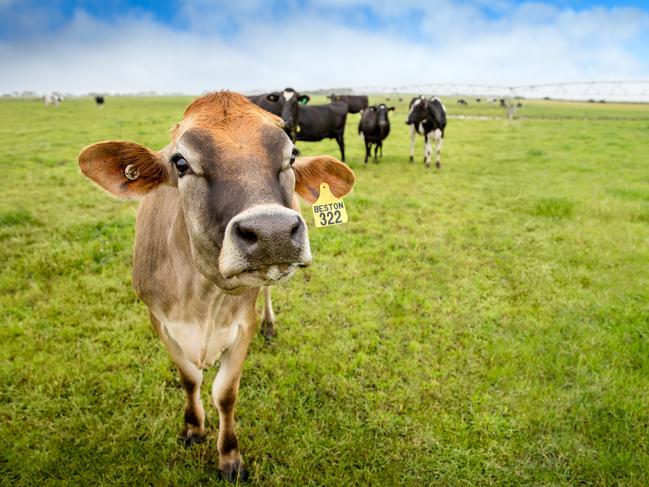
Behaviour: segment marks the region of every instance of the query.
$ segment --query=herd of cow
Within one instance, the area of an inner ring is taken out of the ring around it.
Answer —
[[[339,147],[342,161],[345,161],[345,150],[344,135],[348,113],[362,113],[357,132],[364,137],[365,149],[365,163],[367,163],[373,146],[375,162],[379,153],[382,158],[382,146],[390,131],[389,112],[395,109],[384,104],[369,106],[368,97],[364,95],[328,95],[330,102],[324,105],[307,105],[311,97],[299,93],[292,88],[287,88],[280,92],[267,93],[248,97],[253,103],[283,119],[284,129],[292,141],[318,141],[328,138],[335,139]],[[443,135],[446,124],[446,109],[439,98],[419,96],[410,101],[407,123],[411,128],[411,137],[410,160],[414,161],[414,147],[416,134],[423,135],[425,140],[424,163],[428,168],[431,162],[432,148],[431,141],[435,140],[436,167],[441,169],[441,150]]]
[[[335,139],[339,147],[342,161],[346,161],[344,136],[348,113],[362,113],[357,132],[364,138],[365,150],[364,162],[367,163],[374,147],[374,160],[383,155],[383,143],[390,133],[390,121],[387,113],[396,109],[382,104],[370,106],[366,95],[329,95],[330,103],[322,105],[309,105],[310,97],[299,93],[290,87],[280,92],[273,92],[247,97],[250,101],[269,112],[278,116],[284,121],[284,129],[292,141],[316,142],[327,138]],[[417,133],[424,137],[424,164],[430,168],[432,152],[432,142],[435,141],[436,167],[441,169],[441,149],[446,120],[446,110],[439,98],[419,96],[411,100],[406,123],[410,126],[410,160],[414,162],[414,146]],[[46,106],[53,105],[58,106],[62,100],[61,94],[52,93],[43,98]],[[93,97],[98,107],[105,104],[105,96],[97,95]]]

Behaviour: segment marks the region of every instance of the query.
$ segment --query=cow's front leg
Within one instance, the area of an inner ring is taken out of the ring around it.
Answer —
[[[219,431],[217,444],[219,453],[219,469],[226,480],[230,482],[240,481],[245,482],[249,477],[240,454],[237,439],[234,428],[234,409],[237,397],[242,368],[253,333],[254,325],[249,326],[241,324],[239,328],[239,335],[235,343],[221,358],[221,364],[212,388],[212,396],[213,402],[219,413]],[[252,319],[254,321],[254,308]]]
[[[431,141],[431,136],[428,134],[426,134],[425,137],[424,161],[425,166],[428,168],[430,167],[430,162],[432,150]]]
[[[189,370],[188,367],[179,368],[180,377],[187,396],[186,404],[184,414],[185,428],[181,434],[181,439],[186,446],[191,446],[195,443],[199,443],[203,441],[207,435],[205,427],[205,412],[200,397],[200,393],[203,376],[202,371],[189,362],[189,365],[194,368]]]
[[[264,306],[262,323],[261,328],[261,333],[265,338],[270,339],[277,335],[274,329],[275,318],[272,306],[271,292],[271,288],[267,286],[263,288],[264,294]]]
[[[200,392],[203,379],[203,373],[195,364],[188,360],[180,346],[169,333],[166,327],[150,311],[150,318],[154,328],[158,334],[179,372],[181,382],[186,393],[186,402],[184,414],[185,427],[180,436],[181,441],[187,446],[202,442],[207,436],[205,425],[205,413],[200,396]]]
[[[414,162],[415,141],[416,129],[414,124],[410,124],[410,162]]]
[[[443,135],[441,129],[436,129],[434,133],[435,143],[436,166],[437,169],[441,169],[441,152],[443,139]]]

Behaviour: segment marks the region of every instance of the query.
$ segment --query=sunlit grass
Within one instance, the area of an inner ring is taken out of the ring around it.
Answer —
[[[417,141],[416,164],[408,163],[408,130],[404,123],[409,96],[400,101],[375,99],[398,105],[381,162],[364,165],[362,141],[357,134],[358,115],[348,116],[347,153],[359,182],[346,201],[351,222],[341,227],[315,229],[308,210],[314,265],[274,292],[279,334],[271,343],[255,339],[245,366],[236,414],[241,448],[255,485],[550,485],[601,484],[647,485],[649,481],[649,143],[649,107],[641,106],[523,102],[522,120],[449,120],[442,156],[443,171],[424,169],[422,140]],[[7,485],[77,484],[191,485],[217,483],[215,415],[204,392],[211,434],[208,442],[186,451],[176,440],[181,427],[184,396],[175,371],[149,325],[146,308],[132,291],[130,273],[136,204],[113,200],[80,176],[75,158],[84,145],[104,139],[130,139],[157,149],[165,145],[189,98],[109,98],[102,109],[89,99],[67,100],[57,109],[22,101],[0,101],[0,127],[3,195],[0,199],[0,293],[2,454],[0,477]],[[459,107],[445,100],[450,113],[505,115],[498,107]],[[299,145],[304,154],[339,154],[335,141]]]

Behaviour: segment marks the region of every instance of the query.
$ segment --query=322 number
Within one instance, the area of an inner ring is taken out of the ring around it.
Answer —
[[[323,226],[342,223],[341,213],[338,209],[332,212],[330,211],[320,213],[320,225]]]

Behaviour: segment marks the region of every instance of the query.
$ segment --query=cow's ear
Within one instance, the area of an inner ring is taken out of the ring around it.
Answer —
[[[140,198],[160,184],[166,182],[170,177],[161,155],[133,142],[115,141],[107,141],[93,144],[84,148],[79,157],[79,164],[83,174],[104,189],[114,195],[121,198],[134,199]]]
[[[269,93],[266,97],[268,101],[275,102],[276,102],[279,100],[280,94],[277,92],[272,92],[274,93]]]
[[[389,106],[388,111],[394,111],[395,109],[395,107],[393,106],[391,107],[390,108]]]
[[[298,101],[301,105],[305,105],[310,101],[310,97],[307,95],[301,95],[298,100]]]
[[[333,194],[337,197],[342,197],[350,192],[355,182],[355,177],[353,171],[345,164],[332,157],[323,155],[324,156],[306,157],[297,158],[292,167],[295,174],[295,191],[303,198],[311,204],[315,202],[319,196],[320,186],[321,182],[326,182],[329,186]]]

